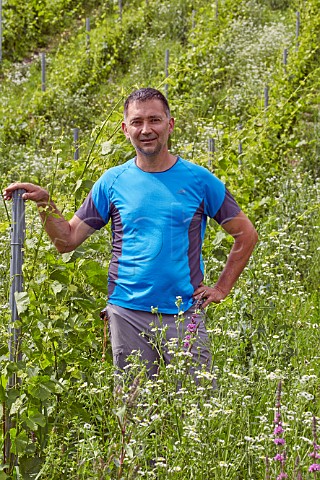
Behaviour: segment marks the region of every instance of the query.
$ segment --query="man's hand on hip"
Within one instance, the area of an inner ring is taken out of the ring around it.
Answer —
[[[213,287],[209,287],[203,284],[199,284],[201,285],[195,290],[193,296],[195,300],[199,300],[204,299],[204,301],[201,306],[201,308],[205,308],[211,303],[215,303],[217,304],[221,302],[227,295],[228,294],[224,292],[216,285]]]

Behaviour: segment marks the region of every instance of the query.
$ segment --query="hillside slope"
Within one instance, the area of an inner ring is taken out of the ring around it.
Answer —
[[[38,480],[139,478],[223,480],[257,480],[286,473],[290,479],[308,478],[311,446],[316,442],[316,423],[319,416],[319,237],[319,206],[320,0],[217,0],[211,3],[204,0],[132,0],[96,2],[41,2],[8,0],[4,5],[5,26],[2,62],[0,68],[0,166],[2,187],[13,181],[31,181],[47,187],[67,218],[71,217],[103,170],[133,157],[133,149],[126,141],[120,129],[123,99],[135,88],[153,86],[167,93],[177,125],[171,140],[171,151],[210,169],[225,182],[259,230],[260,242],[250,262],[229,298],[220,305],[207,308],[207,322],[214,361],[213,370],[200,372],[197,385],[187,376],[187,356],[178,348],[171,368],[161,368],[156,382],[141,381],[138,400],[134,407],[127,407],[133,382],[130,375],[113,395],[113,368],[108,344],[105,363],[101,363],[103,327],[98,316],[107,299],[106,273],[110,257],[111,235],[109,227],[93,235],[75,252],[59,256],[45,235],[34,206],[26,203],[26,239],[24,251],[24,293],[21,300],[22,361],[8,360],[10,309],[8,302],[10,286],[10,205],[0,204],[1,295],[0,346],[1,376],[0,387],[2,431],[8,411],[14,422],[10,434],[12,455],[0,467],[0,479]],[[214,283],[225,262],[231,241],[214,223],[209,222],[204,248],[207,283]],[[274,414],[281,409],[286,447],[274,445]],[[75,158],[74,129],[79,128],[79,158]],[[143,370],[137,354],[132,358],[134,373]],[[21,379],[15,388],[8,388],[13,372]],[[209,389],[213,375],[219,379],[219,391]],[[45,79],[40,76],[44,59],[46,64]],[[278,454],[285,460],[268,462]],[[0,446],[6,443],[0,432]]]

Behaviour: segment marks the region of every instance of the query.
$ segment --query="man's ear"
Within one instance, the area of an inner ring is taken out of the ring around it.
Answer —
[[[122,122],[121,127],[123,132],[128,140],[130,139],[129,132],[128,134],[126,123],[124,122]]]
[[[169,121],[169,135],[173,132],[174,128],[174,119],[172,116]]]

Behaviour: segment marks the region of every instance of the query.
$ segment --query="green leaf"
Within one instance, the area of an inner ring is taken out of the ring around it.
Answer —
[[[87,261],[83,264],[82,268],[86,273],[86,281],[91,285],[104,293],[107,293],[107,282],[106,278],[107,278],[106,270],[98,262],[91,260],[93,261]]]
[[[10,227],[10,225],[8,221],[6,222],[1,222],[0,227],[0,234],[2,234],[6,232]]]
[[[62,254],[62,259],[64,263],[74,262],[76,259],[82,257],[85,251],[82,247],[78,247],[76,250]]]
[[[5,402],[6,397],[6,393],[5,389],[1,384],[0,382],[0,402]]]
[[[25,452],[28,443],[28,439],[27,435],[25,431],[23,431],[18,434],[17,433],[17,429],[15,428],[11,428],[9,432],[10,436],[11,443],[11,447],[10,451],[15,454],[20,454]]]
[[[63,253],[62,256],[62,260],[66,263],[68,263],[72,258],[74,253],[72,250],[71,252]]]
[[[93,181],[88,179],[80,179],[76,182],[74,191],[75,193],[80,190],[81,191],[85,190],[89,191],[92,187],[93,183]]]
[[[46,417],[40,412],[36,410],[31,414],[33,415],[29,415],[29,419],[36,424],[42,427],[45,427],[46,423]]]
[[[47,399],[51,396],[52,393],[55,393],[55,383],[48,378],[50,377],[43,376],[41,377],[35,377],[33,378],[34,384],[29,385],[28,390],[31,395],[35,398],[39,399],[43,401]]]
[[[54,363],[54,355],[50,352],[43,352],[40,358],[39,359],[39,363],[41,367],[43,370],[50,365],[53,365]]]
[[[37,430],[38,426],[27,417],[28,418],[24,418],[23,420],[26,424],[29,429],[35,431]]]
[[[58,281],[54,281],[51,285],[51,287],[55,295],[56,295],[61,292],[64,288],[64,286],[60,283]]]
[[[224,238],[226,238],[227,235],[222,231],[218,231],[215,238],[213,242],[213,245],[216,246],[220,245]]]
[[[102,155],[106,155],[112,152],[113,148],[112,143],[110,141],[106,141],[101,144],[101,153]]]
[[[34,455],[32,459],[30,456],[26,456],[19,459],[19,460],[22,476],[23,474],[23,479],[30,479],[30,480],[35,478],[35,474],[39,473],[39,472],[44,461],[44,458],[39,457]]]
[[[125,444],[125,450],[128,456],[128,457],[132,459],[133,457],[133,451],[131,447],[132,446],[130,446],[127,444]]]
[[[9,390],[8,388],[7,394],[8,400],[7,398],[8,406],[9,407],[11,407],[12,403],[14,403],[17,398],[18,398],[20,394],[20,390],[12,388],[10,388]]]
[[[3,402],[6,400],[6,389],[7,379],[3,374],[0,379],[0,401]]]
[[[22,395],[22,396],[17,397],[17,399],[12,403],[10,411],[10,415],[12,415],[12,416],[19,412],[23,404],[23,403],[25,396],[26,395]]]
[[[27,433],[24,431],[18,434],[13,440],[12,438],[12,445],[11,449],[12,453],[14,453],[18,455],[25,453],[28,444],[28,440]],[[11,429],[10,432],[11,434]]]
[[[30,300],[27,292],[15,292],[14,295],[15,300],[18,314],[19,315],[27,310],[28,307],[30,303]]]
[[[126,406],[125,405],[121,407],[117,410],[112,411],[114,412],[114,413],[119,419],[122,424],[124,417],[126,409]]]
[[[66,271],[56,270],[50,274],[50,278],[51,280],[55,280],[64,285],[67,285],[69,282],[69,273]]]
[[[46,384],[40,384],[38,385],[32,389],[30,389],[30,393],[33,397],[38,398],[42,401],[48,399],[53,392],[52,388]]]

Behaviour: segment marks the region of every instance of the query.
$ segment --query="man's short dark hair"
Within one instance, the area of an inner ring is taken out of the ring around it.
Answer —
[[[166,114],[169,119],[171,117],[170,108],[168,102],[166,98],[159,90],[152,88],[141,88],[131,93],[126,100],[124,104],[124,117],[126,117],[128,110],[129,105],[135,101],[144,102],[150,100],[156,99],[161,101],[163,105]]]

